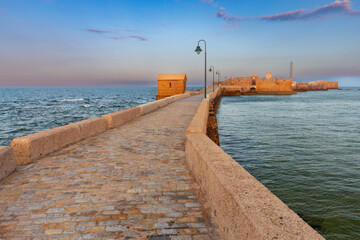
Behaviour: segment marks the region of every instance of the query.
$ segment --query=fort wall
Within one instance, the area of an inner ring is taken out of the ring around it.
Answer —
[[[293,90],[291,84],[292,84],[292,80],[290,79],[276,79],[270,78],[272,79],[268,79],[258,80],[256,81],[257,91],[258,92],[292,92]]]
[[[330,82],[332,81],[324,81],[324,84],[327,89],[338,89],[338,82],[336,81]]]
[[[232,78],[221,82],[221,84],[224,88],[223,96],[234,96],[254,94],[295,94],[296,92],[311,91],[325,91],[329,89],[338,89],[338,82],[326,81],[321,80],[308,82],[296,82],[291,79],[287,79],[273,78],[271,73],[267,73],[265,78],[261,79],[255,74],[250,77],[244,77]]]
[[[292,83],[292,79],[285,79],[273,78],[271,73],[267,73],[265,78],[261,79],[255,74],[251,77],[245,77],[233,78],[221,82],[221,85],[225,87],[224,94],[226,96],[235,96],[242,95],[247,93],[252,94],[294,94]]]

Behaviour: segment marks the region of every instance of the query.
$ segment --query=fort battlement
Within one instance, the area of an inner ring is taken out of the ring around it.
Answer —
[[[321,80],[308,82],[296,82],[291,79],[287,79],[273,78],[271,73],[267,73],[265,78],[260,78],[255,74],[249,77],[243,77],[231,78],[227,80],[221,82],[221,84],[224,88],[224,95],[229,96],[247,95],[260,94],[281,94],[279,95],[296,94],[297,92],[312,91],[325,91],[329,89],[338,89],[338,82],[325,81]]]

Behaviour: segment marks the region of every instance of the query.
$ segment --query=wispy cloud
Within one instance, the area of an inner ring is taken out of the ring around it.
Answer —
[[[142,41],[147,41],[148,39],[144,37],[140,36],[132,35],[131,36],[115,37],[110,37],[110,39],[116,40],[131,39],[136,39]]]
[[[0,8],[0,12],[3,11],[8,10],[5,8]]]
[[[130,38],[137,39],[141,41],[147,41],[148,39],[144,37],[140,36],[128,36],[125,38]]]
[[[236,21],[253,20],[279,21],[302,21],[319,19],[330,16],[335,15],[360,16],[360,11],[354,10],[349,0],[336,0],[336,1],[327,5],[322,6],[312,10],[301,9],[272,15],[268,15],[256,17],[238,17],[227,13],[222,9],[216,13],[216,17],[221,18],[225,20],[229,23]]]
[[[112,31],[103,30],[95,29],[85,29],[86,31],[96,33],[102,34],[105,33],[111,33]]]
[[[121,37],[121,32],[125,33],[126,32],[129,34],[138,32],[139,31],[132,29],[128,28],[118,31],[120,30],[114,30],[112,31],[108,30],[92,29],[89,28],[85,29],[85,30],[92,33],[101,34],[101,35],[104,34],[112,33],[113,36],[107,37],[114,40],[132,39],[136,39],[142,41],[147,41],[148,39],[144,37],[137,35],[132,35],[122,34],[122,36]]]
[[[304,20],[308,20],[317,19],[328,16],[333,15],[340,14],[352,16],[360,16],[360,11],[355,10],[353,9],[349,0],[344,0],[342,1],[338,0],[330,4],[325,5],[314,10],[306,10],[302,9],[294,11],[288,12],[273,15],[258,17],[263,20],[278,21],[283,21]]]

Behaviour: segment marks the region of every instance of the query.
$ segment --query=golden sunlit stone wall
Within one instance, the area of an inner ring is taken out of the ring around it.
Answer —
[[[318,81],[302,82],[293,82],[293,89],[296,91],[322,91],[330,89],[338,89],[338,83],[337,81],[331,82],[333,81],[329,81],[317,80]]]
[[[156,95],[156,99],[162,99],[171,96],[185,93],[186,89],[186,85],[187,79],[186,74],[159,74],[158,79],[157,77],[158,85],[158,94]]]
[[[228,80],[222,82],[220,83],[224,86],[239,86],[243,87],[248,86],[250,90],[251,88],[255,88],[257,93],[267,93],[274,92],[278,93],[283,92],[293,92],[292,81],[291,79],[286,79],[274,78],[272,77],[272,73],[266,73],[266,77],[262,79],[255,74],[252,75],[254,76],[248,77],[244,77],[232,78]]]

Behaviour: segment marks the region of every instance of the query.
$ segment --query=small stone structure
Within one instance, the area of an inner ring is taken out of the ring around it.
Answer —
[[[171,96],[185,93],[186,89],[186,85],[187,79],[186,74],[159,74],[157,79],[158,83],[158,93],[156,96],[156,100],[162,99]]]

